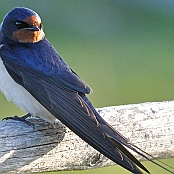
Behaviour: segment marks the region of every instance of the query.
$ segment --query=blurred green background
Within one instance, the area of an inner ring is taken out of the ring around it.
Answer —
[[[174,82],[173,78],[174,70],[173,66],[174,64],[174,1],[170,0],[141,0],[143,1],[135,0],[130,1],[122,0],[56,0],[41,0],[29,1],[17,0],[13,1],[9,0],[0,0],[0,18],[2,19],[8,11],[17,6],[22,6],[30,8],[34,10],[41,16],[46,36],[69,65],[72,69],[76,71],[85,82],[87,82],[94,92],[89,97],[95,107],[99,107],[124,104],[137,103],[151,101],[174,100]],[[17,114],[20,115],[25,114],[11,103],[7,102],[3,95],[0,93],[0,106],[1,118]],[[124,169],[115,166],[95,170],[83,171],[83,173],[108,173],[108,174],[125,172]],[[165,173],[163,170],[159,171],[157,167],[147,165],[152,172],[152,174],[156,174],[160,172]],[[174,160],[167,160],[166,163],[174,166]],[[63,172],[66,174],[71,172]],[[76,173],[82,173],[81,171]]]

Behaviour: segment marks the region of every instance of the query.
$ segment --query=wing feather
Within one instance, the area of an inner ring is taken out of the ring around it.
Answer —
[[[20,46],[17,43],[9,45],[3,45],[0,50],[0,55],[7,70],[15,82],[22,86],[42,105],[53,115],[68,127],[80,137],[89,144],[106,156],[118,164],[130,171],[137,174],[143,174],[137,166],[148,172],[146,168],[139,163],[125,148],[124,146],[126,142],[123,136],[116,131],[113,130],[99,115],[95,110],[92,105],[86,97],[84,93],[90,93],[91,89],[72,71],[45,38],[37,44],[25,44],[25,48]],[[42,63],[47,60],[46,64]]]
[[[72,90],[68,88],[62,88],[59,80],[52,77],[47,77],[43,74],[33,69],[24,67],[17,65],[7,64],[6,62],[6,67],[8,71],[12,76],[14,80],[25,88],[34,97],[51,113],[58,119],[73,131],[80,137],[100,152],[118,164],[130,171],[137,174],[141,174],[142,173],[133,162],[137,162],[129,152],[120,144],[107,134],[107,131],[102,131],[108,128],[107,127],[104,129],[102,124],[100,124],[96,117],[94,113],[88,105],[83,99],[77,91]],[[139,166],[144,169],[148,172],[139,162],[138,163]],[[128,152],[128,157],[126,156]]]

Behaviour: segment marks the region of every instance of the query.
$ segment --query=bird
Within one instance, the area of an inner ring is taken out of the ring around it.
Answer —
[[[87,94],[91,94],[92,90],[67,64],[47,39],[43,30],[43,27],[40,16],[34,11],[28,8],[22,7],[15,7],[6,14],[2,22],[0,29],[0,88],[2,92],[9,101],[11,101],[21,109],[30,114],[37,116],[54,125],[57,120],[61,121],[65,125],[81,138],[101,153],[113,161],[134,174],[150,173],[143,164],[140,163],[128,149],[134,150],[134,151],[143,156],[139,151],[135,149],[124,136],[107,123],[99,114],[87,97]]]

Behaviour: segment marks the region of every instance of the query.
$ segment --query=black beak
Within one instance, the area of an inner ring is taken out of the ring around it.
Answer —
[[[27,28],[23,28],[23,29],[31,31],[39,31],[41,29],[37,26],[31,26]]]

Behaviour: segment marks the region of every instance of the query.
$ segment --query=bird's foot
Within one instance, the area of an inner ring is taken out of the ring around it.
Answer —
[[[11,119],[12,120],[24,122],[24,123],[33,127],[34,127],[34,124],[31,122],[26,120],[27,118],[33,116],[31,115],[33,114],[29,113],[25,115],[21,117],[20,117],[16,115],[12,117],[8,117],[1,119],[3,120],[7,120]]]

